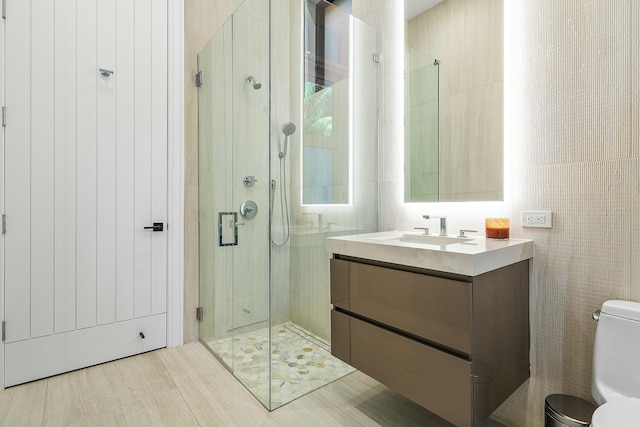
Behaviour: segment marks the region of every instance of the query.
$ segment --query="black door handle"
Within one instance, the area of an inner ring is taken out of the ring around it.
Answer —
[[[162,222],[155,222],[154,221],[153,226],[148,226],[143,228],[145,229],[149,229],[153,231],[154,232],[160,231],[164,231],[164,223]]]

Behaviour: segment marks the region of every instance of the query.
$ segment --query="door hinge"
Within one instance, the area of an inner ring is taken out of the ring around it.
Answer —
[[[2,108],[2,125],[3,127],[6,126],[6,108],[4,105]]]
[[[203,321],[203,308],[201,307],[197,307],[196,310],[196,317],[197,321]]]
[[[378,63],[380,62],[380,57],[379,53],[373,53],[372,58],[373,62]]]
[[[6,234],[6,214],[2,214],[2,225],[1,223],[2,234]]]
[[[198,71],[195,75],[195,83],[196,87],[200,87],[201,86],[203,82],[202,77],[202,71]]]
[[[2,321],[2,328],[1,326],[2,332],[1,330],[2,338],[3,343],[6,339],[6,322],[4,321]]]

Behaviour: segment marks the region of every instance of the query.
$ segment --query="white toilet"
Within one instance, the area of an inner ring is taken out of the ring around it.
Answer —
[[[599,407],[594,412],[591,423],[591,427],[613,427],[640,426],[640,303],[625,301],[611,300],[604,303],[601,310],[596,331],[593,356],[593,368],[592,395]]]

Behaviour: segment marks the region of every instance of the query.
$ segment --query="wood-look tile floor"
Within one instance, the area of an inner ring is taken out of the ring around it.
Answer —
[[[201,344],[196,342],[177,348],[159,350],[6,389],[0,393],[0,426],[259,426],[451,426],[444,421],[360,372],[350,374],[272,412],[268,412]]]

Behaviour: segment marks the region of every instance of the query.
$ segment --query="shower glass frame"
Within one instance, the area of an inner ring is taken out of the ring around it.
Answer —
[[[350,21],[350,30],[366,41],[366,52],[349,54],[365,66],[366,79],[359,79],[359,88],[349,89],[353,112],[349,112],[354,142],[351,148],[364,152],[353,171],[352,202],[343,205],[311,206],[315,213],[301,216],[299,210],[305,208],[300,196],[302,121],[302,40],[293,39],[292,33],[303,30],[304,0],[245,0],[198,55],[198,70],[202,72],[198,92],[199,114],[199,183],[200,305],[203,309],[199,338],[240,382],[270,411],[289,402],[285,383],[295,388],[297,379],[286,375],[329,378],[324,384],[354,370],[330,355],[330,311],[328,257],[324,250],[324,238],[333,235],[377,231],[377,97],[357,100],[359,94],[377,95],[377,65],[371,61],[371,53],[377,49],[377,33],[364,23]],[[279,242],[284,234],[282,208],[270,208],[272,196],[279,205],[280,167],[289,177],[287,212],[291,217],[289,242],[281,248],[270,244],[272,236]],[[254,219],[243,218],[237,210],[246,199],[257,202],[258,212]],[[278,158],[284,144],[283,125],[290,121],[298,128],[288,139],[288,155]],[[301,217],[335,222],[323,229],[299,223]],[[219,230],[225,227],[227,236],[237,235],[237,244],[219,245]],[[296,392],[298,397],[317,388],[316,383],[304,383]],[[219,221],[220,213],[235,213],[239,220]],[[285,348],[294,341],[295,347]]]
[[[271,306],[271,259],[268,230],[270,165],[271,141],[270,127],[271,65],[271,0],[245,0],[198,55],[198,69],[201,74],[198,100],[199,108],[199,213],[200,255],[200,305],[203,311],[199,337],[235,376],[268,409],[272,409],[270,388],[271,368],[271,336],[270,332]],[[257,203],[258,211],[254,218],[244,217],[239,211],[240,204],[249,200]],[[256,338],[264,340],[251,342],[237,340],[242,334],[255,329],[265,329],[269,334]],[[237,244],[222,244],[220,234],[237,235]],[[260,382],[248,378],[247,373],[259,370]],[[234,221],[232,216],[219,213],[235,213],[238,219]],[[215,351],[210,344],[215,341]],[[254,180],[245,180],[250,175]]]

